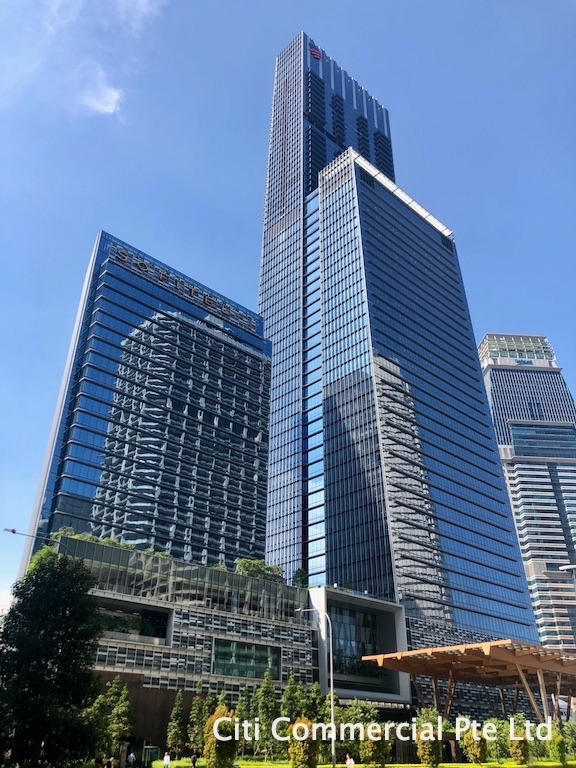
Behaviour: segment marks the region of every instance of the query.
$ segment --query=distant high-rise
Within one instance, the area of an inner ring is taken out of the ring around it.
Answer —
[[[65,526],[103,538],[110,537],[139,547],[167,551],[176,557],[204,564],[221,564],[233,568],[237,557],[264,557],[270,362],[270,345],[262,336],[262,318],[102,231],[98,237],[85,282],[31,533],[43,537]]]
[[[267,555],[291,575],[303,568],[312,584],[334,584],[401,602],[406,608],[411,645],[431,645],[491,637],[535,640],[537,636],[485,392],[452,233],[395,184],[387,111],[302,32],[278,57],[275,76],[265,206],[259,307],[273,348]]]
[[[570,571],[559,570],[563,566],[576,565],[576,408],[548,339],[542,336],[487,334],[480,344],[479,353],[516,523],[517,531],[541,643],[572,653],[576,651],[576,595]]]

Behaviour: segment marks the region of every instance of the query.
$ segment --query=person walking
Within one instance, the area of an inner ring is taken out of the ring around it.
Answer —
[[[168,751],[166,751],[163,760],[163,767],[165,768],[169,768],[170,762],[171,761],[170,754]]]
[[[355,764],[354,760],[348,752],[346,755],[346,760],[345,762],[346,768],[354,768]]]

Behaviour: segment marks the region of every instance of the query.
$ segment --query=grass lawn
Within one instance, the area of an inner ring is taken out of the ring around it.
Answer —
[[[243,768],[263,768],[263,766],[271,766],[271,768],[289,768],[290,764],[286,761],[270,761],[236,758],[235,764]],[[469,763],[441,763],[439,768],[510,768],[519,765],[512,761],[505,761],[501,763],[484,763],[473,766]],[[562,768],[560,763],[547,760],[539,760],[528,765],[521,768]],[[172,760],[169,768],[191,768],[191,758],[183,758],[179,760]],[[422,764],[387,764],[405,768],[422,768]],[[152,768],[163,768],[163,760],[157,760],[152,763]],[[571,768],[576,768],[576,760],[569,760],[565,764]],[[197,768],[205,768],[205,759],[198,759]],[[331,764],[319,764],[316,768],[332,768]],[[363,768],[362,764],[356,762],[355,768]],[[337,764],[336,768],[345,768],[344,764]]]
[[[234,764],[240,766],[240,768],[264,768],[264,766],[270,766],[270,768],[290,768],[289,762],[285,760],[272,761],[257,760],[239,757],[235,759]],[[191,760],[189,757],[178,760],[171,760],[170,764],[170,768],[191,768]],[[161,759],[152,762],[152,768],[163,768],[163,760]],[[202,758],[197,760],[197,768],[205,768],[205,760]],[[332,768],[332,764],[323,765],[319,764],[316,768]],[[345,764],[337,764],[335,768],[345,768]],[[357,763],[357,768],[363,768],[362,765]],[[471,768],[469,765],[465,768]],[[422,766],[417,767],[422,768]]]

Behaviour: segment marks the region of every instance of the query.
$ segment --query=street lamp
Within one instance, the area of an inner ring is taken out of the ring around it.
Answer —
[[[336,762],[335,748],[336,728],[334,709],[334,678],[333,655],[333,632],[331,619],[327,611],[322,609],[316,608],[305,609],[296,607],[295,612],[299,612],[303,613],[310,612],[315,612],[319,614],[323,614],[328,623],[329,631],[329,661],[330,694],[331,714],[331,748],[332,768],[335,768]]]
[[[68,546],[59,540],[55,540],[48,537],[39,536],[25,533],[17,531],[15,528],[4,528],[3,531],[9,533],[22,536],[36,540],[44,541],[49,544],[57,543],[67,551],[70,556],[74,557],[74,556]]]

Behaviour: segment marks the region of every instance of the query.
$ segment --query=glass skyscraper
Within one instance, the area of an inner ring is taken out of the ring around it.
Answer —
[[[310,585],[332,584],[399,602],[405,605],[411,646],[432,645],[492,637],[537,640],[535,626],[485,392],[452,233],[395,184],[388,112],[303,32],[279,55],[276,66],[266,190],[259,309],[273,346],[267,556],[293,576],[300,568],[307,573]]]
[[[502,334],[487,334],[478,349],[516,524],[517,531],[541,643],[572,653],[576,652],[576,595],[570,571],[560,570],[563,566],[576,566],[576,406],[557,363],[552,346],[546,337]]]
[[[176,557],[206,565],[221,564],[233,568],[237,557],[264,557],[269,408],[270,344],[263,338],[261,317],[108,234],[101,231],[89,264],[31,532],[42,538],[63,527],[169,553]]]

